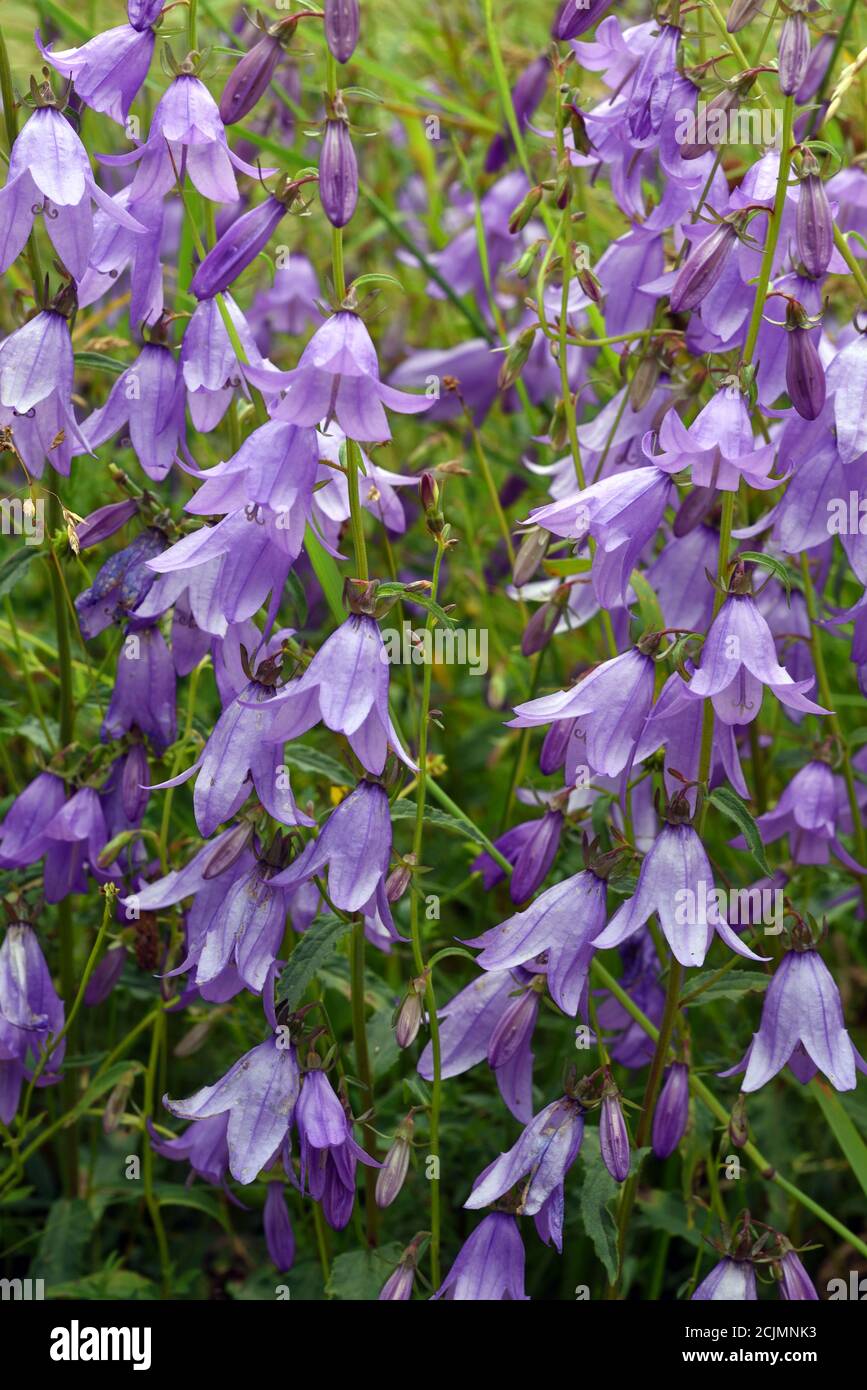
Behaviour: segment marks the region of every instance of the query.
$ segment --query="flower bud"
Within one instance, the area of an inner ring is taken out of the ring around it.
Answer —
[[[667,1070],[654,1112],[652,1130],[652,1150],[658,1158],[666,1158],[676,1149],[686,1129],[689,1104],[689,1075],[687,1066],[681,1063],[675,1063]]]
[[[617,1182],[624,1182],[628,1176],[630,1167],[630,1149],[628,1133],[618,1093],[614,1091],[605,1095],[602,1102],[599,1127],[600,1150],[605,1166]]]
[[[126,959],[126,949],[119,945],[108,950],[93,970],[85,990],[84,1003],[86,1007],[92,1008],[103,1002],[110,994],[121,976]]]
[[[413,1126],[411,1114],[403,1122],[399,1128],[377,1175],[375,1198],[377,1206],[383,1210],[392,1204],[399,1194],[406,1179],[411,1151],[411,1139]]]
[[[283,50],[280,39],[274,35],[266,33],[259,40],[238,62],[224,87],[219,104],[219,112],[224,125],[231,125],[250,114],[267,89],[282,55]]]
[[[564,447],[568,439],[568,427],[565,403],[561,398],[556,405],[549,424],[548,433],[551,447],[558,450]]]
[[[576,719],[558,721],[552,724],[543,741],[539,759],[540,772],[544,775],[551,775],[565,764],[569,742],[575,730]]]
[[[400,1007],[395,1027],[395,1039],[399,1048],[407,1048],[412,1044],[418,1034],[423,1014],[423,1004],[422,1000],[423,984],[421,993],[416,987],[420,981],[413,981]]]
[[[76,533],[79,550],[83,551],[105,540],[120,529],[137,512],[138,504],[134,498],[125,500],[103,506],[90,514],[77,524]]]
[[[679,313],[695,309],[720,280],[729,257],[737,241],[737,231],[731,222],[722,222],[694,249],[678,273],[670,291],[670,305],[672,312]]]
[[[565,600],[558,597],[560,590],[556,596],[539,606],[528,622],[521,639],[521,650],[524,657],[529,657],[543,650],[550,642],[560,621],[565,604]]]
[[[639,412],[649,401],[655,389],[661,373],[661,362],[654,352],[652,352],[641,358],[630,382],[628,396],[630,407],[633,413]]]
[[[541,239],[537,239],[523,252],[516,265],[516,273],[519,278],[524,279],[528,278],[538,257],[540,251],[545,242]]]
[[[419,1250],[425,1237],[419,1234],[404,1251],[400,1261],[380,1291],[377,1301],[408,1301],[411,1297],[415,1273],[417,1266]]]
[[[581,35],[598,22],[613,3],[613,0],[562,0],[554,21],[551,32],[554,39],[565,41]]]
[[[509,886],[511,899],[516,905],[530,899],[547,876],[558,850],[564,822],[563,813],[557,810],[548,810],[535,824],[532,834],[522,846],[514,867]]]
[[[823,412],[826,396],[826,386],[825,375],[810,328],[795,327],[788,330],[788,345],[786,367],[786,382],[788,394],[797,413],[806,420],[814,420]]]
[[[825,33],[818,41],[811,53],[804,76],[795,95],[796,104],[807,105],[816,94],[821,86],[836,45],[836,36],[832,33]]]
[[[145,750],[143,744],[133,744],[125,757],[122,774],[121,791],[121,799],[124,813],[128,821],[134,825],[140,822],[147,807],[149,796],[148,785],[150,781],[149,767]]]
[[[487,1055],[489,1065],[495,1070],[509,1063],[516,1055],[534,1027],[540,997],[534,988],[523,991],[512,1000],[502,1014],[489,1040]]]
[[[417,862],[416,856],[412,853],[408,853],[400,861],[387,878],[385,887],[387,902],[392,903],[398,902],[405,892],[412,878],[413,870]]]
[[[498,382],[500,390],[506,390],[511,388],[519,378],[532,349],[536,334],[536,327],[528,327],[521,332],[509,349],[499,371]]]
[[[706,121],[705,130],[710,131],[717,129],[720,124],[726,129],[729,115],[738,109],[746,89],[745,85],[725,88],[708,103],[705,112]],[[714,148],[708,140],[697,141],[684,143],[679,149],[683,160],[692,160],[700,158]]]
[[[761,13],[765,0],[732,0],[729,10],[726,25],[727,31],[732,34],[739,32]]]
[[[532,579],[543,559],[551,539],[550,533],[539,527],[534,527],[525,533],[518,548],[513,569],[513,584],[519,588]]]
[[[142,32],[147,28],[156,23],[162,12],[164,0],[127,0],[127,13],[130,26],[138,32]]]
[[[788,1249],[780,1261],[781,1276],[779,1290],[781,1299],[785,1301],[819,1301],[815,1287],[799,1257],[793,1249]]]
[[[514,235],[526,226],[542,199],[543,191],[541,185],[537,185],[528,192],[522,201],[512,213],[508,224],[509,232]]]
[[[354,214],[358,197],[358,174],[356,158],[349,131],[348,122],[342,117],[327,119],[319,166],[319,190],[322,207],[333,226],[340,228],[346,226]]]
[[[796,232],[798,253],[808,274],[814,278],[822,276],[828,268],[834,244],[834,224],[830,206],[822,179],[818,173],[810,171],[806,173],[800,185],[796,219]],[[811,155],[811,163],[814,167],[816,163]]]
[[[203,877],[206,881],[217,877],[233,865],[244,851],[252,838],[253,826],[247,822],[241,822],[216,843],[208,856],[203,869]]]
[[[743,1148],[749,1140],[749,1129],[746,1111],[746,1102],[744,1094],[740,1093],[730,1115],[728,1130],[730,1139],[733,1145],[738,1148]]]
[[[355,49],[359,38],[360,14],[358,0],[324,0],[324,28],[327,45],[334,58],[342,64],[348,61]]]
[[[201,262],[192,279],[191,290],[199,300],[210,299],[228,288],[264,248],[286,211],[286,204],[272,194],[238,218],[217,241]]]
[[[295,1255],[295,1241],[285,1197],[284,1186],[281,1181],[272,1181],[267,1183],[267,1188],[263,1219],[264,1230],[269,1257],[279,1272],[286,1272],[293,1266]]]
[[[103,1112],[102,1123],[103,1132],[107,1135],[113,1133],[121,1122],[133,1084],[135,1077],[135,1071],[129,1070],[122,1076],[120,1080],[112,1090],[107,1101]]]
[[[810,40],[807,22],[802,13],[791,13],[785,20],[781,30],[778,42],[778,61],[780,90],[785,95],[794,95],[803,81],[806,74],[810,56]]]

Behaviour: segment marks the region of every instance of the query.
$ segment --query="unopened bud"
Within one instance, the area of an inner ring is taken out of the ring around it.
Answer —
[[[648,354],[640,360],[629,386],[628,397],[631,410],[636,413],[644,408],[650,399],[656,387],[661,371],[661,364],[656,354]]]
[[[729,10],[726,25],[727,31],[732,34],[739,32],[761,13],[765,0],[732,0]]]
[[[744,1094],[740,1093],[731,1113],[729,1121],[729,1136],[733,1145],[738,1148],[742,1148],[747,1144],[749,1136],[749,1128],[746,1110],[746,1099]]]
[[[543,192],[542,187],[538,185],[528,192],[522,201],[513,212],[508,223],[510,233],[514,235],[526,226],[541,201]]]
[[[525,533],[516,553],[513,571],[513,583],[518,588],[529,582],[537,570],[546,552],[551,538],[550,533],[539,527],[534,527]]]
[[[105,1134],[110,1134],[117,1128],[125,1111],[135,1075],[133,1070],[125,1072],[110,1094],[103,1113],[102,1127]]]
[[[411,1113],[401,1124],[390,1147],[377,1177],[375,1193],[376,1205],[382,1209],[391,1205],[399,1194],[406,1179],[411,1151],[411,1138],[414,1127]]]
[[[319,169],[319,190],[322,207],[333,226],[341,229],[351,220],[357,204],[358,194],[358,168],[347,121],[343,118],[326,120]]]
[[[388,903],[394,903],[400,900],[409,885],[417,859],[414,853],[408,853],[391,872],[387,878],[385,887]]]
[[[424,976],[411,981],[409,989],[399,1009],[395,1026],[395,1039],[399,1047],[406,1048],[413,1043],[418,1034],[423,1015],[423,995],[426,982]]]
[[[501,390],[506,390],[512,387],[521,374],[522,370],[528,359],[534,343],[536,334],[536,327],[528,327],[521,332],[509,349],[499,372],[498,383]]]

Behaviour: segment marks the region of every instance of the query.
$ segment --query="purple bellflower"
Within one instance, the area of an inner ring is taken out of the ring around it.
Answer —
[[[48,309],[40,312],[0,344],[0,425],[11,429],[14,444],[29,472],[41,479],[46,458],[58,473],[69,475],[70,462],[74,452],[90,451],[90,445],[76,422],[72,401],[74,362],[68,321],[61,313]],[[76,450],[75,441],[82,447]]]
[[[503,1212],[495,1212],[486,1216],[465,1243],[433,1298],[463,1301],[526,1301],[528,1297],[524,1291],[525,1253],[515,1217]]]
[[[55,106],[47,105],[36,108],[17,138],[11,152],[6,185],[0,192],[0,272],[5,272],[25,247],[36,215],[44,212],[46,229],[59,258],[77,281],[83,277],[88,267],[94,231],[91,203],[95,201],[102,211],[128,231],[144,236],[147,228],[96,185],[85,148],[75,130]]]
[[[726,1257],[716,1265],[696,1289],[692,1296],[692,1301],[758,1301],[755,1271],[751,1262]]]
[[[244,368],[248,379],[267,395],[289,390],[272,412],[275,418],[306,426],[334,419],[348,438],[364,441],[387,441],[391,436],[383,406],[400,413],[414,414],[427,409],[431,403],[428,398],[400,391],[381,382],[376,352],[364,322],[352,311],[340,310],[329,318],[315,333],[304,349],[297,367],[287,373],[265,368]]]
[[[0,1121],[10,1125],[17,1111],[22,1084],[43,1051],[50,1035],[55,1037],[64,1026],[64,1004],[55,991],[48,968],[34,929],[28,923],[10,923],[0,948]],[[48,1063],[39,1080],[39,1086],[53,1085],[60,1079],[57,1070],[62,1062],[66,1044],[62,1041],[52,1052]]]
[[[37,29],[35,37],[36,43],[45,60],[61,75],[74,80],[76,96],[92,109],[106,115],[121,125],[125,125],[132,104],[148,73],[156,38],[153,26],[160,17],[161,3],[135,7],[128,7],[129,23],[104,31],[77,48],[55,51],[44,44]]]
[[[660,1158],[667,1158],[678,1146],[686,1130],[689,1108],[689,1076],[688,1067],[682,1063],[675,1063],[667,1070],[657,1101],[653,1117],[651,1141],[654,1154]]]
[[[150,341],[145,344],[135,362],[117,378],[104,405],[93,412],[83,426],[94,447],[104,443],[117,434],[128,423],[130,442],[144,471],[156,482],[165,478],[177,456],[179,447],[185,447],[184,380],[177,357],[167,345],[160,341]]]
[[[315,1200],[322,1202],[325,1216],[334,1229],[343,1229],[350,1219],[355,1197],[355,1174],[358,1160],[369,1167],[380,1167],[379,1162],[368,1154],[353,1138],[351,1121],[323,1070],[317,1068],[305,1072],[294,1116],[300,1139],[300,1171],[302,1190],[307,1190]]]

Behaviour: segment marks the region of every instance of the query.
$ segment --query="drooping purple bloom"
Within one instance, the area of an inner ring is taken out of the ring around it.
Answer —
[[[730,221],[719,222],[691,253],[677,274],[670,291],[670,306],[673,313],[680,313],[696,309],[706,298],[721,279],[738,239],[735,227]]]
[[[127,956],[126,950],[123,946],[112,948],[103,956],[93,971],[85,991],[84,1003],[87,1008],[92,1008],[103,1002],[111,994],[123,971]]]
[[[806,17],[801,12],[791,12],[786,16],[779,35],[778,46],[779,83],[781,92],[785,95],[795,95],[806,74],[810,53],[810,36]]]
[[[516,717],[506,727],[524,728],[577,719],[585,736],[588,762],[594,771],[607,776],[617,776],[629,761],[652,703],[654,684],[654,661],[636,647],[599,665],[571,688],[515,706]]]
[[[263,1225],[269,1256],[278,1271],[286,1272],[293,1266],[295,1255],[295,1241],[285,1195],[284,1183],[277,1181],[272,1181],[267,1184],[267,1188],[263,1219]]]
[[[42,771],[18,795],[11,804],[0,827],[0,868],[20,868],[27,867],[39,860],[52,846],[45,832],[48,825],[64,804],[66,795],[63,781],[53,773]]]
[[[730,594],[723,604],[711,627],[703,647],[700,666],[688,685],[692,694],[711,699],[718,717],[727,724],[750,724],[758,714],[762,696],[762,686],[767,686],[782,704],[804,713],[829,714],[828,710],[808,699],[803,692],[814,683],[812,679],[795,681],[777,661],[773,635],[750,594]]]
[[[769,489],[778,486],[780,480],[769,476],[776,450],[773,444],[755,446],[752,423],[743,394],[737,385],[722,386],[689,427],[684,425],[676,409],[668,410],[657,433],[647,433],[642,442],[643,451],[659,468],[671,473],[690,466],[695,486],[737,491],[742,475],[752,488]]]
[[[762,959],[746,947],[724,918],[716,902],[713,872],[700,838],[691,825],[683,823],[668,823],[663,828],[642,864],[634,896],[622,903],[606,928],[595,939],[595,949],[607,949],[626,940],[640,930],[655,911],[674,956],[683,966],[699,966],[703,964],[716,930],[725,943],[738,954],[753,960]]]
[[[103,740],[117,739],[135,726],[151,740],[158,753],[174,742],[177,734],[176,699],[176,674],[166,642],[157,625],[129,627],[119,654],[115,683],[102,728]]]
[[[539,992],[526,986],[531,977],[526,971],[485,971],[461,991],[446,1005],[439,1008],[442,1076],[446,1079],[461,1074],[486,1058],[494,1071],[501,1094],[512,1114],[523,1123],[528,1123],[532,1114],[532,1063],[531,1041],[539,1006]],[[429,1042],[418,1063],[419,1072],[427,1081],[433,1078],[432,1049]]]
[[[17,1111],[22,1083],[43,1051],[50,1035],[55,1036],[63,1029],[65,1015],[63,1002],[56,992],[35,931],[28,923],[18,922],[9,924],[0,951],[0,1121],[10,1125]],[[57,1071],[65,1054],[65,1040],[52,1050],[50,1060],[40,1079],[40,1084],[51,1085],[60,1080]]]
[[[334,732],[343,733],[365,768],[377,777],[382,773],[389,748],[409,766],[413,767],[394,730],[388,705],[389,674],[387,654],[378,625],[371,616],[351,615],[323,644],[302,676],[283,687],[274,698],[275,714],[270,736],[272,742],[296,738],[320,721]]]
[[[802,1084],[807,1084],[818,1071],[822,1071],[838,1091],[854,1090],[856,1083],[856,1069],[867,1072],[867,1067],[852,1043],[845,1026],[839,990],[822,958],[815,949],[787,951],[776,970],[764,998],[760,1025],[742,1061],[723,1075],[731,1075],[747,1071],[740,1088],[747,1093],[760,1089],[787,1064]]]
[[[561,1194],[565,1176],[580,1151],[584,1129],[584,1111],[580,1104],[568,1095],[549,1105],[539,1112],[525,1129],[515,1145],[486,1168],[474,1182],[471,1195],[464,1203],[465,1208],[478,1209],[493,1204],[517,1184],[522,1183],[517,1214],[537,1215],[555,1194]]]
[[[795,409],[802,418],[809,421],[815,420],[821,415],[826,399],[826,381],[824,369],[810,328],[797,325],[787,331],[786,388]]]
[[[686,1129],[689,1107],[689,1070],[683,1063],[675,1063],[667,1070],[657,1101],[653,1117],[651,1142],[654,1154],[660,1158],[667,1158],[678,1146]]]
[[[172,350],[161,341],[146,342],[135,362],[117,378],[104,405],[93,412],[83,426],[94,448],[108,441],[128,422],[130,443],[144,471],[155,481],[161,481],[170,470],[180,448],[185,447],[184,381],[179,362]]]
[[[173,1139],[161,1139],[151,1121],[147,1121],[151,1146],[158,1155],[173,1161],[189,1161],[193,1173],[212,1185],[224,1187],[229,1165],[229,1152],[227,1136],[229,1114],[228,1110],[206,1118],[194,1120],[182,1134]]]
[[[834,221],[822,178],[818,172],[810,172],[804,177],[800,185],[796,219],[796,228],[798,253],[809,275],[818,278],[826,272],[834,249]],[[819,169],[814,159],[813,167]]]
[[[78,284],[78,308],[88,307],[109,292],[117,293],[119,276],[128,268],[130,293],[129,318],[132,325],[156,324],[163,313],[163,269],[160,257],[164,223],[164,205],[161,198],[131,203],[130,188],[124,188],[113,200],[116,205],[131,212],[148,233],[144,236],[131,231],[99,208],[95,212],[89,264]]]
[[[162,1100],[168,1110],[181,1118],[199,1120],[228,1114],[227,1139],[230,1171],[237,1181],[245,1185],[254,1181],[261,1170],[270,1164],[286,1140],[299,1093],[300,1077],[294,1046],[281,1044],[281,1036],[268,1039],[243,1055],[218,1082],[203,1087],[186,1100],[173,1101],[166,1095]]]
[[[659,133],[677,75],[677,54],[682,32],[676,25],[663,24],[645,52],[634,77],[626,111],[626,124],[633,142],[638,146],[656,141]]]
[[[59,902],[71,893],[87,892],[87,875],[89,871],[100,883],[117,874],[117,870],[102,871],[98,864],[99,856],[108,840],[108,832],[99,795],[94,788],[85,785],[75,792],[55,814],[45,828],[45,835],[50,843],[46,856],[44,875],[44,889],[46,902]]]
[[[386,927],[392,926],[391,912],[386,893],[386,885],[392,842],[388,795],[381,785],[364,779],[333,811],[316,839],[311,840],[296,860],[273,880],[275,885],[289,891],[327,869],[328,895],[337,907],[349,913],[378,911]]]
[[[215,428],[223,417],[236,391],[247,392],[242,369],[215,298],[199,303],[186,328],[180,354],[180,367],[187,393],[187,399],[193,424],[198,431],[206,433]],[[252,333],[241,311],[230,295],[225,295],[224,304],[248,362],[260,366],[262,361]]]
[[[756,821],[763,843],[769,844],[788,834],[790,852],[795,863],[810,864],[827,864],[832,851],[839,860],[855,872],[863,872],[838,840],[837,824],[841,817],[840,779],[834,775],[829,765],[825,761],[813,760],[800,769],[785,787],[774,810],[759,816]]]
[[[528,908],[465,943],[482,949],[476,961],[485,970],[501,971],[527,964],[547,951],[547,979],[551,996],[566,1014],[573,1016],[577,1013],[586,988],[593,943],[604,929],[606,920],[606,882],[588,869],[548,888]]]
[[[230,150],[217,104],[205,85],[194,74],[182,73],[176,76],[160,100],[153,114],[147,141],[126,154],[98,156],[106,165],[123,167],[141,161],[130,190],[133,200],[163,197],[186,172],[197,191],[213,202],[234,203],[239,197],[233,167],[254,178],[259,178],[259,171]],[[275,169],[262,169],[264,176],[274,175]]]
[[[6,184],[0,192],[0,272],[5,272],[25,247],[37,213],[44,213],[46,229],[60,260],[77,281],[83,277],[87,269],[94,231],[91,203],[95,201],[106,214],[130,232],[143,235],[147,229],[95,184],[86,150],[72,126],[55,106],[42,106],[33,112],[16,140],[11,153]]]
[[[827,394],[833,398],[837,453],[843,465],[854,464],[867,450],[867,335],[859,331],[855,338],[838,353],[829,367],[827,375]]]
[[[524,1290],[524,1250],[517,1224],[513,1216],[499,1211],[486,1216],[465,1243],[433,1298],[466,1301],[528,1301]]]
[[[494,842],[497,849],[514,867],[509,883],[510,896],[515,904],[526,902],[538,889],[546,877],[556,856],[564,822],[563,811],[549,808],[541,818],[521,823],[505,833]],[[484,851],[472,863],[471,872],[482,872],[485,889],[489,889],[504,878],[506,871]]]
[[[155,578],[153,571],[147,567],[147,561],[163,552],[168,544],[166,534],[153,526],[142,531],[127,545],[115,553],[101,566],[91,586],[77,595],[74,602],[81,632],[85,640],[91,640],[111,624],[127,617],[146,596]]]
[[[11,429],[14,443],[30,473],[41,479],[46,459],[58,473],[68,475],[76,443],[89,452],[91,446],[76,422],[72,401],[74,368],[73,351],[68,322],[62,314],[50,309],[40,312],[0,344],[0,425]]]
[[[317,330],[304,349],[297,367],[288,372],[251,368],[245,369],[249,380],[267,394],[283,391],[287,393],[272,412],[275,418],[307,426],[335,420],[348,438],[363,441],[385,441],[391,437],[383,406],[400,413],[414,414],[427,409],[431,403],[428,398],[396,390],[380,381],[376,351],[363,320],[353,311],[341,310],[334,314]]]
[[[781,1277],[779,1283],[779,1297],[785,1301],[820,1301],[814,1284],[795,1250],[787,1249],[780,1261]]]
[[[44,44],[37,29],[34,39],[44,59],[61,75],[74,80],[76,96],[93,110],[104,114],[121,125],[125,125],[131,106],[147,76],[155,44],[155,33],[150,23],[138,25],[129,23],[104,31],[77,48],[56,51]]]
[[[326,1218],[334,1229],[343,1229],[350,1217],[355,1196],[355,1174],[358,1160],[369,1167],[380,1168],[379,1162],[367,1153],[353,1138],[351,1122],[340,1100],[332,1088],[324,1071],[315,1069],[305,1072],[294,1117],[300,1140],[300,1174],[302,1189],[322,1203]]]
[[[552,37],[559,40],[569,40],[580,36],[599,21],[612,4],[614,0],[562,0],[552,27]]]
[[[692,1301],[757,1301],[757,1296],[755,1270],[751,1263],[726,1257],[716,1265],[696,1289],[692,1296]]]

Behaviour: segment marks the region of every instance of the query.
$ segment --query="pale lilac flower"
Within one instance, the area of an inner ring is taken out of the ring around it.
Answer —
[[[68,322],[62,314],[50,309],[40,312],[0,343],[0,424],[11,429],[15,446],[31,474],[41,479],[46,459],[58,473],[68,475],[73,453],[90,450],[90,445],[76,422],[72,401],[74,368],[73,351]]]
[[[144,471],[155,481],[161,481],[170,470],[180,448],[185,449],[184,381],[178,360],[171,349],[159,341],[146,342],[135,362],[117,378],[104,405],[93,412],[83,426],[94,448],[118,434],[123,426],[128,424],[130,443]]]
[[[726,1257],[716,1265],[696,1289],[692,1296],[692,1301],[757,1301],[755,1270],[748,1261],[740,1261]]]

